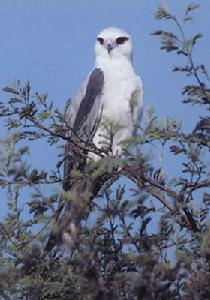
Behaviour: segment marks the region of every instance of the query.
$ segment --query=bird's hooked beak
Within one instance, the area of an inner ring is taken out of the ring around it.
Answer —
[[[106,47],[109,54],[110,54],[110,53],[114,47],[115,47],[113,43],[108,43]]]

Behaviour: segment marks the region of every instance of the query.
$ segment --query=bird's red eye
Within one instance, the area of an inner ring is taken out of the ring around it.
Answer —
[[[104,43],[104,39],[100,37],[98,37],[97,40],[102,46]]]
[[[125,43],[129,38],[127,37],[120,37],[116,39],[116,44],[120,45],[121,44]]]

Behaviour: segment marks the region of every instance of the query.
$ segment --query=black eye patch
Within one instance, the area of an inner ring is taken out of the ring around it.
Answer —
[[[130,38],[126,37],[120,37],[116,39],[116,43],[119,45],[124,43]]]
[[[104,39],[100,37],[98,37],[97,40],[102,46],[104,43]]]

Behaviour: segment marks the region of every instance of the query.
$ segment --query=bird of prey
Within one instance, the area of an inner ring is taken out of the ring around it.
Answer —
[[[91,73],[87,75],[76,96],[73,100],[68,111],[68,120],[72,129],[72,133],[78,136],[83,140],[90,141],[99,149],[103,149],[104,136],[107,130],[107,124],[115,129],[112,139],[110,153],[116,155],[122,154],[122,141],[130,138],[136,133],[137,125],[141,118],[143,107],[143,89],[141,77],[137,76],[132,65],[132,43],[131,36],[123,30],[115,27],[109,27],[100,32],[96,38],[95,47],[95,65]],[[77,153],[71,148],[71,141],[67,146],[67,157],[64,167],[64,177],[68,177],[72,169],[78,169],[81,163],[77,161]],[[88,152],[89,157],[97,161],[100,157],[95,151],[94,153]],[[53,248],[53,238],[47,242],[46,250]],[[70,185],[64,185],[64,190],[68,190]],[[95,125],[99,119],[99,125]],[[59,227],[66,227],[66,222],[65,225]]]
[[[86,78],[80,88],[72,104],[70,111],[70,119],[74,129],[77,133],[83,127],[88,133],[92,132],[96,120],[101,116],[100,126],[94,134],[93,138],[93,142],[98,149],[102,148],[104,137],[107,129],[105,125],[109,123],[116,129],[113,139],[111,152],[114,154],[121,154],[122,150],[121,142],[133,136],[136,132],[136,125],[139,121],[142,113],[143,105],[143,90],[142,81],[140,77],[136,75],[132,65],[132,43],[131,36],[121,29],[114,27],[109,27],[99,33],[96,39],[95,48],[95,66],[92,72]],[[99,159],[96,154],[89,155],[94,159]]]

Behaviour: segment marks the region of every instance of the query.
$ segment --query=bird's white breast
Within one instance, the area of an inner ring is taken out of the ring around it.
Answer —
[[[99,68],[103,71],[104,75],[104,86],[102,92],[100,101],[102,106],[102,125],[103,121],[110,120],[112,124],[115,124],[121,128],[115,133],[112,145],[112,152],[115,154],[121,152],[122,148],[120,144],[123,140],[129,139],[133,134],[135,129],[135,122],[137,121],[138,115],[132,113],[131,105],[133,100],[137,100],[137,109],[142,105],[141,100],[139,103],[139,99],[133,99],[133,97],[131,96],[141,93],[141,82],[140,78],[136,75],[130,61],[122,56],[118,58],[106,58],[100,57],[96,58],[96,63],[95,67]],[[93,141],[96,146],[101,147],[103,139],[103,136],[106,131],[103,126],[99,127],[94,137]],[[93,159],[97,159],[94,154]]]
[[[135,73],[131,64],[129,60],[115,59],[105,59],[100,61],[96,67],[99,67],[104,73],[104,87],[102,93],[101,99],[101,103],[103,106],[103,117],[115,120],[123,124],[126,118],[130,118],[130,101],[132,93],[138,88],[139,83],[138,78]]]

